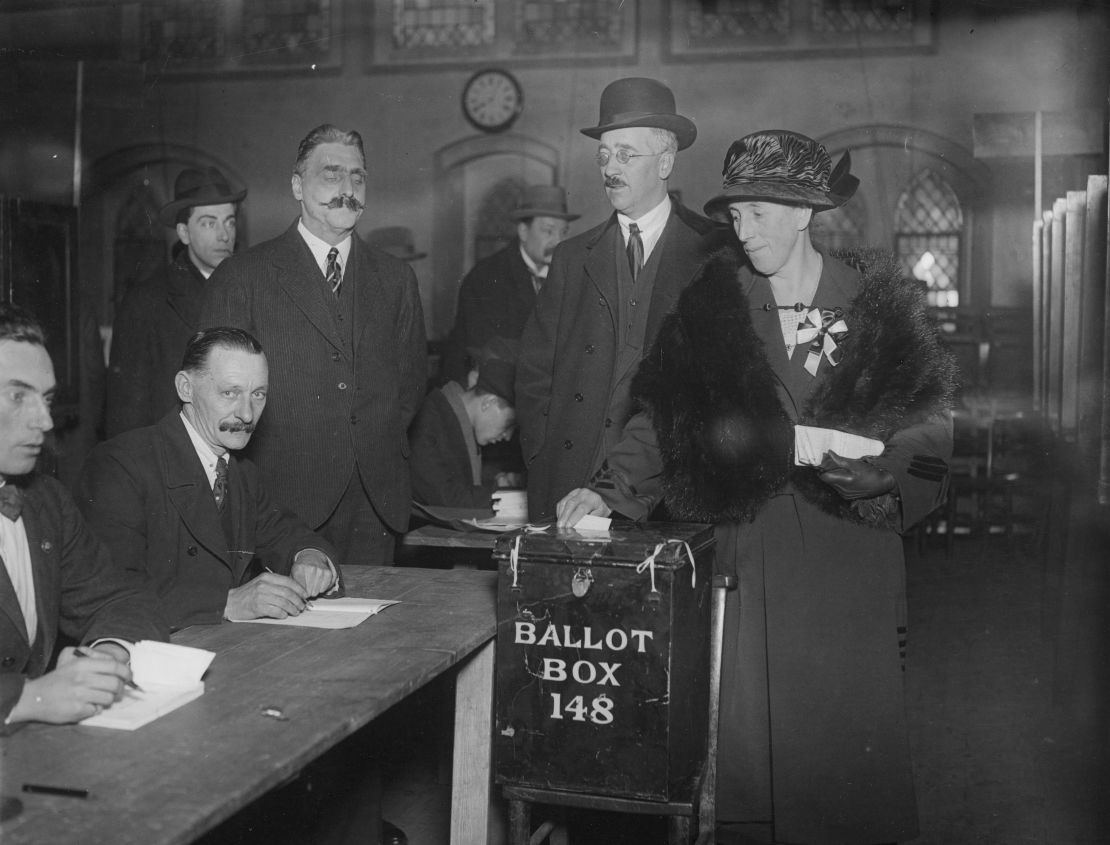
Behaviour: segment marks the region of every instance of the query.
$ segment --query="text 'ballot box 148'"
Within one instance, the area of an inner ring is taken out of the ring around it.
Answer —
[[[499,568],[496,677],[495,772],[500,784],[627,798],[664,801],[689,800],[704,758],[708,696],[708,631],[714,531],[707,525],[659,523],[616,525],[607,533],[553,529],[500,535],[494,553]]]

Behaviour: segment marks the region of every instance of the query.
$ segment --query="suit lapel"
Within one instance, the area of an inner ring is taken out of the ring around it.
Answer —
[[[5,566],[0,566],[0,612],[9,619],[12,627],[17,630],[24,641],[30,644],[27,638],[26,621],[16,595],[14,585]],[[38,602],[38,580],[36,577],[35,585],[36,605]]]
[[[593,242],[587,245],[587,254],[583,267],[586,276],[609,305],[610,316],[615,320],[615,305],[619,294],[616,280],[617,270],[615,262],[615,239],[620,237],[620,231],[615,212]]]
[[[159,458],[162,463],[167,495],[189,533],[198,543],[231,568],[227,547],[227,543],[206,475],[182,421],[176,413],[163,418],[159,425],[162,435]]]
[[[320,334],[339,351],[345,351],[343,343],[325,297],[326,291],[322,283],[322,274],[311,252],[294,224],[283,236],[282,249],[274,253],[273,270],[277,283]],[[351,256],[355,254],[357,239],[352,245]],[[345,269],[345,276],[349,275]]]
[[[34,584],[36,612],[38,616],[38,641],[42,643],[46,658],[52,651],[58,624],[58,605],[56,601],[47,602],[46,597],[59,597],[61,593],[60,574],[56,559],[61,550],[57,548],[58,538],[46,535],[47,526],[42,514],[39,499],[31,484],[25,488],[24,505],[22,513],[27,539]],[[7,583],[10,590],[10,578]]]
[[[194,267],[187,255],[182,255],[170,268],[167,290],[167,304],[186,327],[192,330],[198,323],[204,283],[204,279]]]

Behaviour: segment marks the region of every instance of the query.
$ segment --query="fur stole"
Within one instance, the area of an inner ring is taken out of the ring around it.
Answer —
[[[666,318],[631,387],[634,400],[650,414],[659,440],[666,505],[675,518],[699,521],[751,520],[766,501],[790,483],[809,500],[828,512],[856,522],[875,522],[820,481],[816,468],[793,466],[793,422],[779,399],[776,379],[752,325],[750,305],[737,278],[746,262],[735,247],[714,253],[681,296],[674,312]],[[841,342],[839,365],[831,369],[826,362],[798,423],[839,429],[886,441],[897,431],[950,408],[958,380],[954,361],[937,334],[919,287],[907,281],[892,256],[877,250],[840,254],[838,258],[863,273],[859,291],[843,315],[850,330]]]

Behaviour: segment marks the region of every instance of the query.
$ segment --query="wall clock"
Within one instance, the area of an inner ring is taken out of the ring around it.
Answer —
[[[504,131],[513,124],[523,109],[523,95],[521,87],[513,75],[502,69],[491,68],[478,71],[467,81],[462,94],[462,109],[467,120],[479,130],[492,133]]]

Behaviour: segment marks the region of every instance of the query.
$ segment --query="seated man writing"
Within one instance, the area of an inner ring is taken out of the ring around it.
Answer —
[[[107,551],[87,527],[69,494],[56,480],[33,472],[47,432],[53,428],[50,404],[55,390],[54,371],[41,326],[22,309],[0,304],[0,514],[0,681],[0,734],[9,733],[18,722],[69,723],[93,716],[118,699],[131,678],[126,641],[166,638],[167,628],[152,597],[129,583],[113,568]],[[53,671],[47,671],[60,633],[82,645],[78,648],[62,648]]]
[[[500,473],[492,483],[483,483],[481,447],[511,439],[515,425],[514,395],[513,388],[515,369],[510,361],[490,357],[481,363],[475,385],[465,389],[452,380],[427,395],[410,428],[410,462],[414,500],[421,504],[465,508],[489,507],[494,489],[519,485],[519,479],[511,473]]]
[[[109,547],[118,566],[147,582],[160,600],[171,627],[264,617],[281,618],[301,614],[309,598],[341,589],[331,547],[290,512],[267,496],[254,463],[231,455],[248,445],[265,405],[268,388],[268,364],[260,344],[244,330],[222,327],[203,330],[190,339],[174,383],[182,406],[154,425],[126,432],[97,446],[87,460],[78,483],[79,503],[91,527]]]

